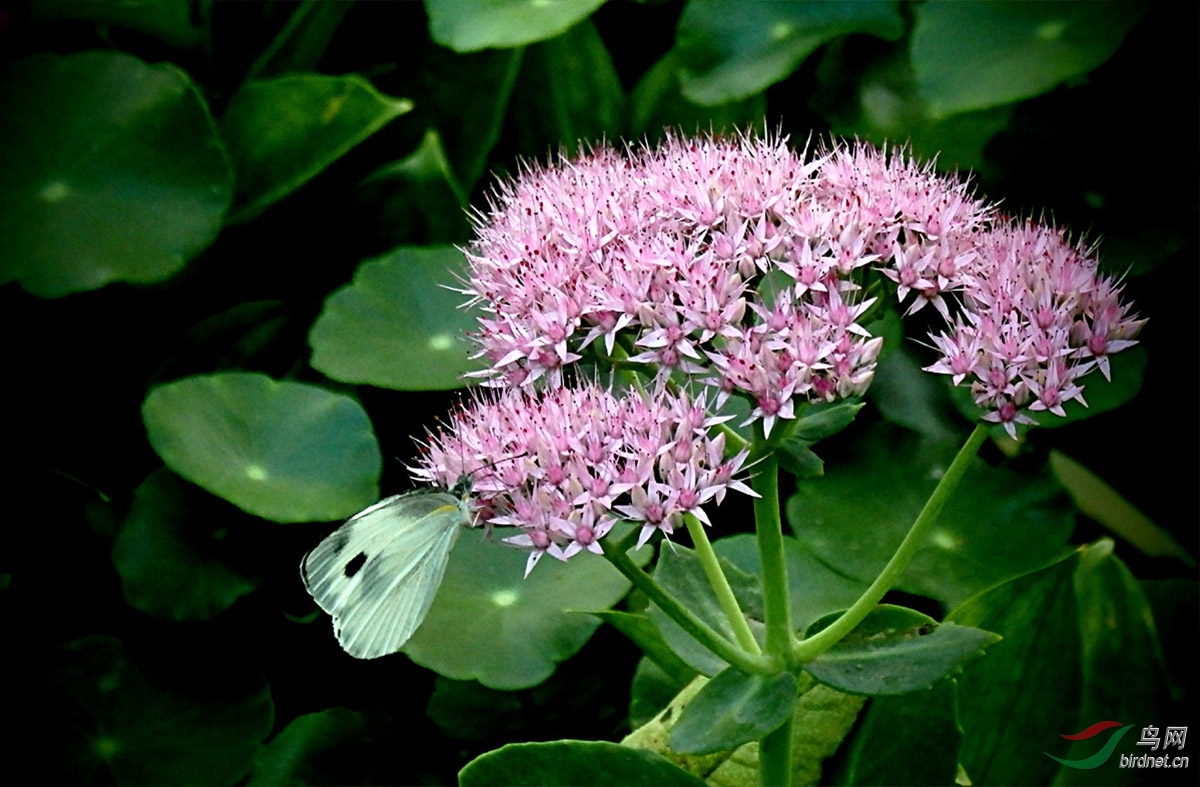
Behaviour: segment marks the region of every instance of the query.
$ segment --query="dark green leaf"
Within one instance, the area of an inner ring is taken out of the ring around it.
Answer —
[[[525,731],[527,724],[524,719],[522,696],[516,693],[489,688],[474,681],[452,680],[439,675],[427,707],[427,715],[445,735],[458,740],[472,741],[481,740],[497,735],[502,729],[505,736],[516,737]]]
[[[481,532],[471,532],[460,537],[453,551],[442,585],[423,624],[406,644],[404,651],[417,663],[457,680],[476,680],[490,688],[512,690],[536,686],[550,676],[557,664],[579,651],[597,628],[600,620],[586,613],[609,608],[627,594],[630,585],[606,560],[585,552],[566,562],[543,560],[524,578],[527,553],[486,539]]]
[[[629,724],[631,728],[636,729],[649,722],[669,704],[672,700],[697,673],[688,669],[689,679],[684,681],[677,681],[648,657],[643,657],[638,663],[631,685],[630,694]]]
[[[110,25],[132,29],[154,37],[171,47],[182,49],[195,49],[205,44],[209,34],[205,17],[198,14],[193,16],[193,5],[185,0],[123,0],[117,3],[110,0],[37,0],[28,4],[31,21],[42,23],[64,20],[88,20],[104,26]]]
[[[1077,554],[1034,573],[1021,576],[968,600],[948,615],[946,620],[999,633],[1004,639],[990,648],[987,657],[970,664],[959,681],[959,719],[964,734],[959,759],[974,784],[1050,784],[1060,765],[1040,753],[1046,751],[1061,756],[1069,744],[1059,736],[1076,733],[1100,718],[1080,719],[1082,661],[1080,654],[1079,610],[1074,591],[1074,574],[1080,558]],[[998,711],[1013,723],[996,724]]]
[[[533,0],[477,0],[471,3],[463,3],[458,0],[425,0],[431,36],[436,42],[459,52],[468,52],[489,48],[510,48],[538,42],[559,35],[591,15],[606,0],[560,0],[550,3]]]
[[[0,260],[0,284],[16,279],[29,292],[47,298],[98,288],[115,281],[142,283],[167,279],[214,240],[231,197],[231,171],[204,101],[185,74],[170,64],[149,65],[129,55],[96,51],[67,56],[40,54],[7,66],[0,87],[0,148],[21,153],[8,156],[0,186],[0,237],[5,241]]]
[[[370,421],[358,403],[349,397],[303,383],[275,381],[261,374],[231,373],[186,378],[152,389],[141,408],[151,445],[173,471],[250,513],[280,522],[325,521],[344,518],[377,499],[381,459]]]
[[[1051,451],[1049,457],[1051,469],[1082,512],[1098,522],[1111,532],[1123,538],[1147,555],[1176,557],[1192,570],[1196,567],[1196,560],[1182,548],[1169,532],[1159,527],[1100,478],[1083,465],[1058,451]]]
[[[566,740],[544,743],[511,744],[481,756],[466,765],[459,774],[459,787],[490,787],[501,784],[516,787],[565,787],[584,784],[595,787],[704,787],[705,783],[656,754],[611,743]]]
[[[411,110],[411,101],[384,96],[360,76],[333,77],[306,73],[245,83],[231,99],[220,122],[236,166],[238,203],[235,221],[245,221],[296,189],[395,118]]]
[[[1074,578],[1074,590],[1078,602],[1083,684],[1083,701],[1080,710],[1080,728],[1094,720],[1115,719],[1127,724],[1145,720],[1160,719],[1169,714],[1170,705],[1164,663],[1149,603],[1142,589],[1124,564],[1113,553],[1113,541],[1104,539],[1082,549]],[[1068,767],[1061,771],[1056,783],[1085,785],[1133,781],[1120,768],[1119,758],[1113,757],[1097,768],[1085,771]],[[1063,757],[1073,760],[1083,759],[1095,753],[1098,739],[1073,742]],[[1064,748],[1056,741],[1054,749]]]
[[[951,623],[939,624],[931,618],[916,611],[900,607],[881,605],[875,609],[847,636],[804,667],[821,682],[845,692],[870,695],[892,695],[928,689],[941,680],[956,676],[965,664],[983,655],[984,648],[998,641],[999,637],[987,631]],[[840,614],[836,613],[816,622],[807,632],[810,637],[832,623]]]
[[[344,17],[354,6],[353,0],[307,0],[297,6],[282,29],[255,61],[248,72],[247,78],[255,79],[293,72],[314,71]]]
[[[945,507],[897,588],[934,598],[952,606],[975,593],[1055,559],[1069,549],[1067,541],[1073,528],[1072,511],[1059,486],[1044,474],[1022,474],[975,460],[957,491]],[[828,468],[824,479],[797,482],[797,494],[787,502],[788,520],[801,543],[836,572],[867,583],[874,579],[902,540],[953,458],[954,447],[930,443],[889,427],[876,427],[867,432],[848,456]]]
[[[954,784],[957,774],[957,753],[962,734],[957,723],[955,701],[955,682],[943,681],[928,690],[893,696],[879,696],[872,699],[848,745],[848,749],[836,779],[826,778],[826,782],[847,785]]]
[[[317,785],[330,783],[329,760],[341,750],[354,750],[367,736],[367,726],[362,714],[343,708],[335,707],[295,718],[266,746],[259,752],[248,785]],[[360,773],[362,769],[350,769]]]
[[[133,503],[115,540],[112,555],[113,564],[122,580],[122,590],[127,603],[155,618],[180,621],[208,619],[232,605],[239,598],[255,589],[257,583],[238,572],[223,559],[218,548],[224,524],[201,516],[207,513],[204,502],[190,499],[204,494],[191,489],[170,472],[161,469],[151,474],[135,491]]]
[[[519,150],[531,156],[544,156],[547,148],[562,146],[566,153],[573,154],[580,150],[578,143],[620,138],[625,129],[625,95],[611,58],[594,25],[588,20],[560,36],[532,47],[526,51],[514,95],[510,118],[513,123]]]
[[[803,630],[819,618],[831,612],[847,608],[865,591],[869,583],[851,579],[835,571],[818,559],[795,538],[785,536],[783,540],[789,587],[791,617],[793,630]],[[714,543],[714,549],[720,556],[761,581],[760,559],[756,539],[753,535],[743,534],[720,539]]]
[[[1026,3],[991,2],[929,2],[914,7],[915,23],[911,45],[911,56],[920,92],[936,117],[1013,102],[1044,93],[1066,80],[1087,73],[1108,59],[1144,12],[1144,5],[1134,0],[1100,3],[1056,2]]]
[[[714,105],[748,97],[787,77],[820,45],[839,36],[851,33],[864,33],[890,39],[898,38],[903,32],[903,23],[894,1],[796,2],[745,3],[738,0],[691,0],[685,7],[677,32],[677,44],[684,62],[683,87],[685,96],[699,104]]]
[[[860,403],[844,402],[832,405],[811,406],[796,423],[792,436],[811,444],[832,436],[850,425],[864,405]]]
[[[923,370],[912,353],[905,348],[890,354],[887,359],[879,363],[868,395],[877,406],[885,419],[892,423],[911,429],[936,440],[945,441],[955,439],[961,430],[962,419],[955,409],[942,379]]]
[[[735,749],[742,744],[759,740],[780,726],[792,715],[799,688],[794,675],[786,672],[770,677],[746,674],[729,667],[710,680],[688,704],[672,729],[669,744],[673,751],[683,754],[704,754]]]
[[[372,203],[383,202],[379,207],[381,229],[385,237],[414,244],[466,242],[471,231],[464,209],[469,199],[451,169],[437,131],[429,129],[417,150],[402,160],[387,165],[371,174],[359,187],[365,198]]]
[[[824,475],[824,462],[818,455],[809,448],[805,441],[798,438],[793,435],[782,442],[777,449],[776,458],[783,469],[797,478],[815,478]]]
[[[310,332],[309,343],[313,349],[312,366],[335,380],[406,390],[435,390],[457,388],[466,384],[461,375],[480,366],[469,358],[473,348],[466,339],[467,332],[478,328],[474,312],[461,307],[466,297],[447,288],[457,285],[457,277],[466,276],[466,261],[461,252],[450,246],[433,247],[401,247],[384,256],[361,263],[353,282],[328,297],[323,311]]]
[[[662,139],[665,129],[672,129],[684,134],[712,133],[716,135],[731,135],[751,130],[762,131],[766,114],[766,96],[761,92],[742,99],[711,106],[703,106],[688,100],[683,94],[681,77],[682,59],[677,49],[671,49],[644,74],[630,95],[630,135],[653,142]]]
[[[597,617],[613,626],[635,644],[646,657],[675,678],[680,687],[695,676],[695,671],[679,658],[670,647],[652,619],[646,614],[607,610],[594,613]]]
[[[57,710],[63,729],[47,731],[47,740],[64,746],[68,761],[56,764],[74,775],[76,783],[155,784],[233,784],[244,778],[272,725],[273,707],[266,685],[259,680],[248,686],[231,682],[229,676],[196,672],[179,688],[166,688],[127,660],[123,644],[114,638],[95,637],[73,642],[49,659],[46,665],[50,682],[44,701]]]
[[[657,564],[654,577],[657,582],[696,616],[732,641],[734,634],[699,561],[691,549],[675,546],[663,549]],[[726,663],[697,642],[656,606],[651,606],[649,614],[675,652],[694,669],[705,675],[714,675],[725,669]],[[757,578],[739,569],[727,561],[721,561],[722,569],[743,612],[750,621],[752,629],[760,629],[763,618],[761,590]]]

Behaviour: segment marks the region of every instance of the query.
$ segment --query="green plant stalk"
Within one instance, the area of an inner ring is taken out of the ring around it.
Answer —
[[[794,658],[801,663],[810,661],[841,640],[860,623],[900,579],[947,501],[956,489],[987,435],[988,425],[979,423],[944,474],[908,533],[881,573],[857,601],[832,624],[794,647]]]
[[[782,666],[782,659],[746,652],[694,615],[634,563],[620,547],[602,539],[601,543],[604,555],[613,565],[668,616],[702,645],[734,667],[748,674],[775,675]]]
[[[764,787],[789,787],[792,783],[792,738],[794,718],[794,713],[778,728],[765,736],[759,743],[759,783]]]
[[[759,497],[754,500],[756,534],[762,574],[766,633],[766,653],[782,660],[789,669],[797,665],[793,659],[793,635],[791,627],[789,593],[780,509],[778,478],[778,464],[773,452],[767,452],[756,465],[751,480],[752,487]]]
[[[743,649],[752,654],[760,654],[761,650],[750,628],[724,573],[719,564],[719,560],[708,538],[704,525],[693,514],[685,514],[684,520],[693,541],[696,555],[704,570],[709,583],[717,597],[718,601],[732,628],[738,643]]]

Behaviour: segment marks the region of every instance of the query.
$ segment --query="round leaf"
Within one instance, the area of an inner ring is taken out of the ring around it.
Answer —
[[[342,783],[370,783],[339,772],[333,779],[328,771],[331,763],[360,763],[360,758],[352,756],[337,757],[336,754],[361,746],[368,733],[368,725],[363,715],[338,706],[295,718],[266,746],[260,751],[255,759],[249,785],[296,785]],[[362,776],[362,768],[352,768],[351,773]]]
[[[412,110],[411,101],[384,96],[360,76],[337,77],[303,74],[245,83],[232,98],[221,121],[236,167],[238,202],[237,220],[248,219],[303,184],[396,117]]]
[[[692,0],[685,6],[677,32],[677,43],[684,61],[683,85],[685,97],[699,104],[715,105],[748,97],[787,77],[821,44],[847,33],[866,33],[890,39],[898,38],[903,33],[903,23],[894,2],[769,2],[746,3],[739,0]]]
[[[521,787],[525,785],[551,787],[586,784],[597,787],[703,787],[704,781],[679,768],[657,754],[612,743],[564,740],[545,743],[510,744],[473,760],[459,774],[459,787],[488,787],[499,784]]]
[[[230,373],[187,378],[152,389],[143,404],[142,413],[151,444],[167,465],[185,478],[253,514],[279,522],[324,521],[345,518],[377,498],[381,459],[370,421],[360,405],[350,397],[306,384],[276,381],[257,373]]]
[[[0,192],[0,283],[16,280],[28,291],[47,298],[96,289],[114,281],[149,282],[167,279],[214,240],[231,197],[231,172],[206,106],[185,73],[168,64],[149,65],[129,55],[96,51],[67,56],[40,54],[8,66],[0,87],[0,147],[8,152]]]
[[[111,638],[95,637],[73,642],[47,661],[49,685],[43,701],[57,710],[65,729],[45,732],[47,743],[61,744],[65,758],[55,765],[71,772],[71,783],[160,784],[233,784],[243,779],[272,724],[273,708],[267,686],[259,679],[243,687],[234,675],[194,671],[181,688],[166,688],[127,660],[122,642]]]
[[[313,349],[312,366],[335,380],[406,390],[442,390],[464,386],[463,374],[479,367],[470,357],[473,348],[466,338],[467,332],[478,327],[474,313],[461,307],[465,296],[446,288],[467,271],[463,254],[450,246],[424,248],[402,247],[384,256],[363,262],[352,283],[328,297],[323,311],[310,332],[309,343]]]
[[[416,662],[454,680],[474,679],[491,688],[512,690],[536,686],[552,674],[556,664],[573,655],[585,644],[599,624],[598,618],[578,613],[608,609],[628,592],[629,583],[605,560],[586,552],[567,561],[544,560],[524,579],[526,552],[487,540],[482,533],[474,532],[461,536],[453,550],[443,583],[425,620],[403,650]]]
[[[911,57],[920,93],[936,117],[1013,102],[1046,92],[1060,83],[1094,69],[1114,53],[1126,33],[1144,14],[1143,4],[1129,0],[1101,3],[1057,2],[1029,3],[993,2],[929,2],[914,7],[916,22],[912,36]]]
[[[458,0],[425,0],[431,35],[435,42],[460,52],[467,52],[489,48],[507,48],[521,46],[557,36],[584,19],[603,4],[606,0],[557,0],[551,3],[540,0],[479,0],[466,4]]]
[[[669,746],[673,751],[683,754],[703,754],[732,750],[745,743],[760,740],[792,716],[798,693],[797,680],[791,673],[783,672],[770,677],[746,674],[729,667],[707,682],[686,707],[671,731]]]
[[[221,531],[212,529],[220,523],[204,516],[203,502],[188,501],[188,487],[171,473],[160,469],[149,476],[134,493],[134,501],[113,546],[112,560],[122,582],[122,590],[127,603],[157,619],[180,620],[205,620],[224,610],[256,587],[256,582],[238,573],[216,554]]]

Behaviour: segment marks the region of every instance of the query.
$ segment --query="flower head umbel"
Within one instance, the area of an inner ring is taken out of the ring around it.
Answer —
[[[504,541],[531,550],[527,572],[544,553],[564,560],[583,550],[600,552],[599,542],[619,520],[641,524],[640,546],[657,530],[669,535],[687,513],[708,522],[701,506],[721,499],[729,489],[753,495],[749,487],[735,478],[746,460],[746,452],[726,458],[724,435],[710,436],[708,429],[718,421],[708,416],[706,400],[660,389],[644,395],[633,391],[620,395],[593,383],[578,388],[558,387],[538,392],[514,388],[497,395],[485,393],[453,416],[447,430],[430,436],[427,452],[412,474],[423,481],[446,487],[464,475],[472,477],[479,521],[492,525],[519,528],[522,532]]]
[[[517,181],[500,186],[489,214],[479,217],[477,238],[467,251],[472,266],[468,292],[484,309],[479,338],[493,384],[562,384],[564,368],[592,350],[600,359],[645,366],[664,378],[679,373],[716,387],[719,401],[736,391],[754,402],[753,416],[769,434],[776,420],[795,418],[795,400],[826,400],[863,393],[872,377],[879,344],[857,322],[873,301],[860,296],[859,271],[876,258],[866,237],[837,202],[817,198],[816,163],[806,163],[780,139],[742,139],[671,139],[661,147],[620,153],[607,148],[550,167],[529,169]]]

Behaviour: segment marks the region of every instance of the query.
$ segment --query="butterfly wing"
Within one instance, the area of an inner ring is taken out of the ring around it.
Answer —
[[[423,492],[387,498],[354,516],[305,556],[300,569],[305,585],[319,606],[332,616],[337,640],[349,654],[358,658],[376,658],[399,650],[422,622],[442,580],[450,552],[466,519],[461,500],[446,492]]]

